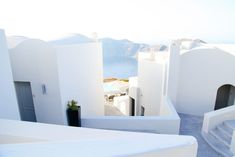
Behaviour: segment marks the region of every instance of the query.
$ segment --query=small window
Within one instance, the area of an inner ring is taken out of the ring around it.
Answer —
[[[141,108],[141,116],[144,116],[145,109],[142,105]]]

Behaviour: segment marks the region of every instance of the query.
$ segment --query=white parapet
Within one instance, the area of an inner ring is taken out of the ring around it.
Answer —
[[[117,156],[136,156],[140,157],[144,156],[165,157],[196,157],[197,153],[197,142],[195,138],[190,136],[168,135],[164,135],[144,133],[139,133],[115,131],[81,128],[47,124],[24,122],[9,120],[0,120],[0,137],[5,137],[0,139],[0,147],[1,157],[32,157],[30,156],[39,157],[49,157],[54,156],[61,157],[68,156],[72,157],[77,156],[94,156],[98,157]]]
[[[235,118],[235,107],[234,105],[229,107],[228,107],[218,110],[209,112],[204,114],[203,126],[202,127],[202,132],[208,133],[210,130],[214,128],[221,123],[227,120],[234,120]]]
[[[171,102],[167,97],[164,97],[163,106],[161,113],[161,115],[157,116],[100,116],[83,118],[82,121],[82,126],[90,128],[108,129],[113,130],[122,130],[140,132],[149,132],[153,133],[170,134],[179,134],[180,123],[180,119]]]
[[[119,109],[121,113],[122,112],[124,115],[129,116],[130,114],[130,110],[131,112],[130,107],[130,99],[128,95],[124,96],[114,97],[114,100],[113,105]]]
[[[174,117],[179,119],[180,121],[180,118],[172,102],[169,97],[165,96],[163,96],[161,107],[160,114],[160,116],[174,116]]]

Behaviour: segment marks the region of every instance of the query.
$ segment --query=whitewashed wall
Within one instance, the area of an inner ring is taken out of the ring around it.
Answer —
[[[167,88],[166,94],[171,100],[175,107],[177,108],[177,99],[178,89],[178,85],[180,70],[180,46],[178,42],[176,41],[174,41],[170,44],[169,49],[169,54],[170,54],[167,67],[167,74],[165,80],[168,80],[164,83],[166,83],[166,90]]]
[[[207,112],[215,110],[214,109],[216,99],[217,89],[224,84],[228,84],[235,85],[235,73],[233,72],[235,68],[235,60],[234,56],[228,53],[218,49],[214,48],[205,48],[201,47],[203,48],[194,49],[181,55],[180,64],[180,72],[177,96],[177,108],[178,112],[197,115],[202,115]]]
[[[82,125],[83,127],[94,128],[106,129],[115,130],[122,130],[140,132],[147,132],[165,134],[179,134],[180,124],[180,118],[177,113],[171,101],[168,97],[163,97],[161,104],[161,110],[160,115],[152,116],[101,116],[82,118]]]
[[[62,110],[60,94],[58,75],[57,68],[56,52],[54,48],[50,45],[40,40],[28,39],[20,43],[15,47],[9,50],[10,52],[12,68],[14,81],[26,81],[31,83],[31,87],[33,96],[33,100],[35,109],[36,117],[38,122],[60,124],[66,124],[64,117],[63,119],[64,113]],[[46,94],[42,94],[42,87],[43,83],[46,87]]]
[[[14,87],[13,80],[12,72],[10,62],[9,53],[7,47],[6,39],[5,36],[4,31],[0,29],[0,76],[0,118],[3,118],[20,120],[19,110]]]
[[[155,116],[160,114],[160,111],[163,93],[164,85],[164,73],[165,63],[158,62],[145,59],[143,59],[138,61],[138,86],[140,90],[139,103],[140,107],[141,105],[145,107],[145,115],[148,116]]]
[[[66,110],[67,102],[73,99],[77,100],[82,107],[82,116],[91,116],[104,115],[103,88],[103,77],[102,48],[100,43],[94,43],[75,45],[57,46],[56,48],[49,44],[39,40],[29,39],[23,41],[10,50],[13,73],[14,81],[26,81],[31,83],[33,98],[37,121],[40,122],[60,124],[67,124]],[[46,85],[46,94],[43,94],[42,89],[42,85]]]
[[[179,123],[180,122],[180,118],[172,102],[169,98],[169,97],[164,96],[162,100],[162,102],[160,116],[174,116],[179,119]],[[179,130],[180,125],[178,128]]]
[[[0,136],[4,135],[9,138],[9,140],[0,138],[0,147],[1,157],[32,157],[30,156],[39,157],[43,156],[48,157],[55,156],[59,157],[70,156],[94,156],[99,157],[122,156],[132,156],[145,157],[143,156],[156,157],[196,157],[197,153],[197,142],[195,138],[191,136],[167,135],[151,134],[143,133],[125,132],[104,130],[83,128],[59,126],[60,125],[54,125],[35,123],[4,120],[0,120]]]
[[[117,130],[121,130],[139,132],[148,132],[152,133],[169,134],[179,134],[180,120],[181,119],[177,116],[173,115],[169,115],[165,116],[102,116],[92,117],[82,118],[82,126],[84,127],[102,129]]]
[[[99,43],[89,43],[87,44],[70,45],[60,46],[56,46],[57,52],[60,87],[63,108],[64,112],[66,110],[66,106],[68,101],[75,99],[81,107],[81,117],[92,116],[100,116],[104,115],[104,103],[103,80],[103,68],[102,45]]]

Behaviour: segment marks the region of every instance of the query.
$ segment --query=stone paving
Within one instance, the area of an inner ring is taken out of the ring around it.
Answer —
[[[189,135],[193,136],[197,139],[198,143],[198,152],[197,157],[220,157],[220,155],[213,150],[204,140],[201,135],[201,131],[203,119],[204,118],[199,116],[195,116],[184,114],[179,114],[179,115],[181,119],[180,134],[183,135]]]

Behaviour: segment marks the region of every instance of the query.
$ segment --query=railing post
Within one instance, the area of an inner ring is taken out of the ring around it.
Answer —
[[[230,150],[233,154],[234,156],[235,152],[235,131],[233,131],[231,142],[230,146]]]

